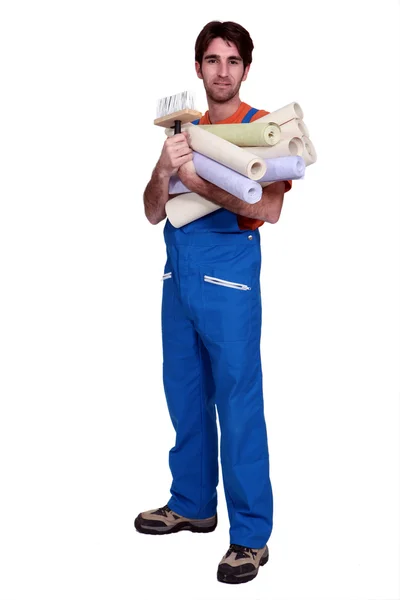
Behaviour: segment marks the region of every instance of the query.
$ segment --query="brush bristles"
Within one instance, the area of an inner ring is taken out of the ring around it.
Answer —
[[[157,118],[163,117],[182,110],[187,109],[194,109],[194,95],[190,92],[186,91],[179,94],[163,98],[158,101],[157,108]]]

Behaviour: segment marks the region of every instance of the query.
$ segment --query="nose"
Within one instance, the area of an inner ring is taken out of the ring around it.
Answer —
[[[228,73],[228,66],[227,62],[221,60],[219,63],[218,75],[221,77],[227,77]]]

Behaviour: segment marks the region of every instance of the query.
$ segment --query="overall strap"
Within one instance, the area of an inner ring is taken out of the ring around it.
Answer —
[[[250,123],[250,121],[254,114],[258,112],[260,110],[252,107],[243,118],[241,122],[244,123]]]

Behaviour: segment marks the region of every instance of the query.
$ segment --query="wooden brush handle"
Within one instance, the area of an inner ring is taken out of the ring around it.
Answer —
[[[196,119],[201,119],[202,113],[192,109],[183,109],[177,112],[161,117],[154,120],[155,125],[164,127],[169,128],[174,128],[175,121],[179,120],[183,124],[189,123]]]

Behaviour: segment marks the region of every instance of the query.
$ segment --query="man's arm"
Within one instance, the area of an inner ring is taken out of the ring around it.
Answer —
[[[150,223],[155,225],[166,218],[165,205],[168,200],[173,196],[169,196],[169,185],[170,177],[175,174],[182,165],[192,160],[192,152],[187,143],[187,134],[185,133],[175,135],[167,139],[164,144],[160,158],[154,169],[150,180],[145,189],[143,197],[145,214]]]
[[[285,183],[282,181],[275,182],[264,188],[260,201],[254,204],[250,204],[221,189],[217,186],[203,179],[193,172],[193,168],[189,162],[178,170],[178,175],[186,187],[218,205],[236,214],[272,223],[277,223],[282,209],[285,189]]]
[[[154,169],[150,180],[146,187],[143,195],[145,215],[151,224],[157,224],[166,218],[165,205],[169,198],[168,190],[169,186],[170,176],[161,170],[158,162]]]

